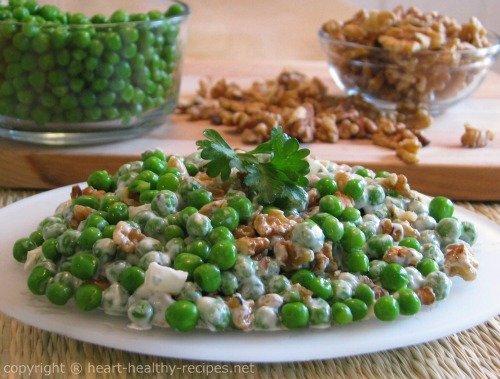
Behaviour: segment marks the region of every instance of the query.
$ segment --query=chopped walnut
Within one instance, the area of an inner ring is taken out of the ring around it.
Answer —
[[[254,237],[256,236],[256,232],[252,225],[239,225],[234,232],[234,235],[236,239],[243,237]]]
[[[311,188],[308,192],[308,207],[312,207],[318,205],[321,198],[321,195],[318,189],[316,188]]]
[[[185,165],[184,164],[179,158],[173,155],[170,157],[167,162],[167,166],[173,168],[177,169],[181,175],[181,177],[184,177],[189,175]]]
[[[70,221],[70,226],[75,229],[77,228],[81,221],[86,220],[89,215],[95,211],[93,208],[87,206],[79,205],[81,204],[77,204],[73,206],[72,215],[72,217]]]
[[[412,164],[418,163],[419,159],[418,154],[422,146],[420,142],[417,138],[406,138],[398,143],[396,150],[396,155],[404,161],[405,163]]]
[[[477,269],[479,268],[479,264],[474,255],[466,245],[462,244],[451,244],[446,247],[444,263],[444,272],[449,276],[454,276],[458,275],[467,281],[471,281],[475,279],[477,275]]]
[[[218,209],[227,206],[227,200],[225,199],[219,199],[221,200],[216,200],[204,205],[199,209],[199,213],[200,213],[210,218],[212,217],[214,212]]]
[[[140,228],[133,227],[128,223],[124,221],[117,222],[117,224],[113,232],[113,241],[117,246],[119,248],[126,253],[134,253],[135,248],[140,241],[146,237],[141,231]]]
[[[339,140],[339,131],[336,122],[336,116],[333,114],[323,114],[315,116],[315,127],[316,125],[315,134],[315,138],[320,141],[334,143]]]
[[[315,256],[313,251],[309,249],[305,248],[300,245],[296,244],[289,240],[283,240],[277,242],[274,247],[274,252],[277,262],[283,267],[285,271],[290,271],[298,269],[304,266],[304,265],[313,261]]]
[[[239,254],[248,255],[262,254],[266,250],[270,247],[270,242],[268,238],[262,237],[241,237],[236,240],[235,245]]]
[[[404,246],[392,246],[387,250],[383,256],[383,261],[390,263],[397,263],[403,266],[415,266],[419,263],[422,258],[422,254],[413,248],[409,248]]]
[[[262,296],[257,300],[256,305],[257,308],[264,306],[268,306],[276,310],[280,308],[283,303],[283,297],[279,295],[274,293],[270,293]]]
[[[474,127],[470,124],[466,122],[465,126],[465,133],[461,136],[461,140],[462,146],[470,148],[478,148],[485,147],[488,143],[488,141],[492,141],[494,138],[494,133],[492,130],[488,130],[484,131]]]
[[[287,235],[291,231],[293,227],[296,223],[296,221],[290,219],[285,216],[283,211],[276,209],[271,209],[268,214],[262,213],[256,216],[254,220],[253,225],[258,234],[263,237],[267,237],[277,235]]]
[[[379,184],[383,186],[389,190],[394,190],[400,194],[410,199],[414,199],[417,197],[417,193],[411,189],[407,179],[405,175],[392,173],[390,175],[384,178],[376,178],[376,180]]]
[[[420,288],[415,290],[416,295],[418,296],[420,300],[423,305],[428,305],[432,304],[436,301],[436,297],[434,292],[432,288],[427,286],[426,287]]]
[[[378,231],[381,233],[390,235],[392,237],[394,241],[400,241],[403,239],[404,235],[404,231],[403,226],[399,223],[394,222],[390,219],[388,218],[381,219],[378,227]]]
[[[292,137],[296,138],[303,142],[310,142],[314,141],[315,129],[315,120],[314,109],[312,105],[308,103],[304,103],[306,104],[299,106],[291,113],[289,117],[284,120],[284,131]]]
[[[254,306],[254,300],[244,300],[240,294],[235,294],[227,300],[227,304],[231,312],[233,324],[239,329],[244,331],[248,331],[252,329],[253,324],[254,320],[254,314],[253,310]]]

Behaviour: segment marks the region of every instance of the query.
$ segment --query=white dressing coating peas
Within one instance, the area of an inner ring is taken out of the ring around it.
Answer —
[[[111,261],[114,257],[116,253],[116,245],[111,238],[103,238],[96,241],[93,246],[92,249],[93,254],[98,258],[101,265]]]
[[[171,265],[171,261],[169,255],[159,251],[149,251],[141,257],[138,263],[139,267],[146,271],[151,263],[154,262],[162,266],[169,266]]]
[[[152,199],[151,204],[151,208],[153,212],[160,216],[165,217],[176,212],[178,204],[178,199],[175,193],[171,191],[167,190],[162,190]]]
[[[435,231],[436,230],[425,230],[420,233],[420,235],[417,239],[421,245],[423,245],[429,243],[434,244],[440,246],[440,238]]]
[[[477,232],[475,226],[475,225],[470,222],[466,221],[462,221],[461,223],[462,227],[462,232],[459,238],[464,241],[468,243],[469,245],[473,245],[476,242],[477,238]]]
[[[351,283],[345,280],[342,280],[336,279],[331,281],[333,292],[334,293],[333,298],[337,301],[343,301],[348,299],[352,297],[353,289]]]
[[[24,264],[24,271],[27,272],[31,272],[32,268],[39,263],[45,260],[47,260],[46,259],[42,253],[42,248],[43,247],[39,246],[34,249],[29,251],[28,251],[25,263]]]
[[[416,268],[412,266],[407,266],[409,267],[405,267],[406,273],[407,271],[409,281],[407,285],[407,287],[412,289],[415,290],[421,288],[424,281],[424,278],[422,274]]]
[[[414,212],[418,215],[428,213],[428,207],[422,202],[416,199],[412,199],[408,204],[408,210]]]
[[[318,328],[326,328],[330,326],[331,318],[331,308],[327,301],[321,298],[309,298],[305,303],[309,311],[310,316],[309,321],[312,326]]]
[[[452,285],[452,281],[444,272],[440,271],[435,271],[426,276],[424,282],[424,286],[428,286],[432,288],[435,294],[437,300],[441,300],[445,299],[448,295],[451,289]]]
[[[110,283],[116,283],[118,282],[118,278],[121,272],[126,268],[130,267],[132,265],[126,261],[122,260],[120,261],[114,261],[109,263],[105,265],[104,269],[105,275],[107,279]]]
[[[186,224],[186,230],[190,236],[196,238],[201,237],[205,237],[212,230],[212,226],[210,218],[197,212],[188,217]]]
[[[381,271],[388,264],[384,261],[378,260],[371,260],[369,264],[369,275],[372,279],[377,280],[379,279]]]
[[[50,280],[53,282],[66,284],[67,285],[74,291],[81,285],[82,281],[81,279],[77,278],[74,276],[68,271],[61,271],[57,273],[56,273],[52,279]]]
[[[231,313],[228,306],[226,304],[221,298],[204,296],[197,300],[196,304],[200,313],[200,317],[207,327],[209,329],[213,331],[220,331],[226,329],[230,325],[231,319]]]
[[[351,273],[347,272],[343,272],[339,274],[338,279],[346,282],[350,285],[352,293],[355,289],[359,284],[359,280],[357,276]]]
[[[151,328],[151,321],[153,317],[154,311],[152,305],[146,300],[140,300],[128,306],[127,314],[129,319],[133,324],[128,326],[134,329],[143,330],[147,330]]]
[[[165,313],[167,308],[175,301],[169,294],[163,293],[156,293],[148,296],[148,302],[152,305],[153,309],[153,317],[151,321],[153,325],[162,327],[166,327],[167,323],[165,319]]]
[[[422,247],[421,251],[423,258],[428,258],[433,259],[437,263],[440,268],[442,268],[444,263],[444,255],[439,246],[435,244],[431,243],[426,243],[422,245]]]
[[[244,255],[238,255],[237,260],[233,268],[235,276],[237,277],[238,281],[241,281],[256,274],[257,268],[257,263],[248,256]]]
[[[325,237],[321,228],[316,224],[312,222],[303,222],[295,225],[293,229],[291,238],[294,242],[303,246],[310,249],[315,252],[319,251],[323,246]]]
[[[436,227],[436,232],[440,237],[442,247],[456,242],[459,238],[462,233],[462,226],[460,222],[454,218],[444,218],[439,221]]]
[[[176,255],[178,254],[185,249],[186,245],[183,239],[178,237],[176,237],[167,242],[165,246],[165,253],[169,256],[171,261],[173,261]]]
[[[135,250],[135,254],[140,257],[151,251],[161,251],[163,248],[161,242],[153,238],[149,237],[146,237],[137,243]]]
[[[177,298],[179,300],[188,300],[194,302],[195,304],[197,300],[202,297],[201,290],[197,284],[193,282],[186,282],[182,289]]]
[[[67,230],[67,228],[63,221],[62,220],[59,222],[52,223],[50,224],[44,225],[41,231],[43,236],[44,240],[46,240],[50,238],[56,238],[60,236],[61,234]]]
[[[269,306],[260,306],[255,312],[255,316],[254,325],[257,330],[275,330],[279,329],[279,325],[280,323],[278,313],[275,309]]]
[[[239,284],[238,290],[245,299],[252,299],[256,300],[265,293],[265,288],[264,284],[260,278],[254,275],[243,279]]]
[[[413,228],[414,228],[421,232],[421,231],[428,230],[434,230],[437,224],[434,218],[433,218],[426,213],[420,213],[417,218],[412,224]]]
[[[112,283],[108,288],[103,291],[102,296],[102,306],[105,313],[111,315],[124,315],[127,311],[127,307],[129,296],[128,291],[124,288],[118,283]]]

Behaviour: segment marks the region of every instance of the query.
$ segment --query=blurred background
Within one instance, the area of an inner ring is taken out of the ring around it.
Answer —
[[[250,1],[211,0],[185,0],[194,9],[189,25],[189,40],[186,57],[191,58],[218,58],[226,60],[273,59],[278,58],[288,60],[300,59],[313,60],[320,60],[324,58],[317,39],[317,32],[322,23],[333,18],[341,20],[348,18],[360,8],[375,9],[391,9],[398,5],[415,6],[426,11],[436,10],[455,18],[462,22],[473,16],[478,17],[489,30],[500,32],[498,17],[500,13],[500,0],[448,0],[444,1],[426,0],[257,0]],[[212,19],[210,31],[206,29],[200,20]],[[226,15],[228,10],[235,18],[228,19]],[[496,70],[500,72],[500,63],[496,62]],[[246,42],[244,45],[240,42],[243,35]]]

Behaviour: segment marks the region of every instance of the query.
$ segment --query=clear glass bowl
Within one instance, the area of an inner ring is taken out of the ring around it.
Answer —
[[[349,95],[361,95],[367,101],[384,110],[395,110],[399,104],[421,105],[425,107],[434,115],[440,114],[449,107],[468,97],[480,85],[500,50],[500,37],[492,32],[488,33],[488,37],[491,42],[491,47],[452,51],[425,50],[410,54],[398,53],[379,47],[373,47],[335,39],[320,29],[319,36],[322,48],[326,54],[330,73],[338,87]]]
[[[40,6],[51,3],[62,10],[54,21],[42,23],[32,16],[15,21],[5,19],[6,8],[0,9],[0,56],[0,137],[28,142],[51,145],[74,145],[110,142],[138,136],[165,122],[166,118],[175,108],[180,88],[182,56],[186,35],[186,22],[191,8],[179,1],[157,0],[126,2],[115,0],[69,0],[57,1],[39,1]],[[126,6],[125,11],[132,21],[117,15],[110,21],[113,12]],[[179,7],[174,15],[164,15],[168,8],[176,3]],[[105,17],[91,17],[102,13]],[[40,14],[40,10],[31,12],[35,15]]]

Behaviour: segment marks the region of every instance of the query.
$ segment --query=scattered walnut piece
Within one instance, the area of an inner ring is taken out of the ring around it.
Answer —
[[[423,305],[428,305],[432,304],[436,301],[436,297],[434,292],[432,288],[427,286],[427,287],[420,288],[415,290],[415,292]]]
[[[464,124],[465,131],[461,138],[461,142],[462,146],[470,148],[478,148],[485,147],[488,143],[488,141],[492,141],[494,138],[494,132],[491,130],[481,130],[473,126],[469,123]]]
[[[258,234],[262,237],[267,237],[277,235],[283,236],[289,233],[293,227],[296,223],[296,221],[290,219],[285,216],[283,211],[276,209],[271,209],[268,214],[262,213],[256,216],[254,220],[253,225]]]
[[[261,254],[270,247],[270,242],[268,238],[262,237],[241,237],[236,240],[235,245],[239,254],[250,255]]]
[[[384,261],[390,263],[397,263],[404,266],[412,265],[410,266],[416,266],[422,258],[422,254],[417,251],[417,250],[403,246],[393,246],[387,250],[384,255],[383,258]]]
[[[72,217],[70,221],[70,226],[75,229],[78,227],[79,223],[87,218],[91,213],[95,211],[93,208],[87,206],[79,205],[81,204],[77,204],[73,206],[73,213]]]
[[[244,331],[248,331],[252,329],[253,324],[254,320],[254,300],[244,300],[240,294],[235,294],[226,301],[227,304],[231,312],[233,324],[239,329]]]
[[[285,271],[290,271],[298,269],[304,266],[304,265],[313,261],[315,257],[314,253],[312,250],[305,248],[300,245],[296,244],[289,240],[283,240],[277,242],[274,247],[274,252],[277,262],[283,267]]]
[[[454,276],[458,275],[467,281],[471,281],[475,279],[477,275],[477,269],[479,268],[479,264],[474,255],[466,245],[462,244],[451,244],[446,247],[444,266],[444,272],[449,276]]]
[[[310,78],[301,72],[284,70],[275,79],[254,82],[247,88],[243,88],[233,83],[228,84],[224,79],[217,81],[211,88],[209,82],[201,81],[197,96],[192,99],[191,104],[182,101],[176,111],[188,115],[191,121],[205,119],[216,125],[225,125],[235,127],[240,134],[243,142],[250,144],[259,144],[269,139],[271,129],[281,125],[286,133],[302,142],[318,141],[335,143],[340,139],[373,139],[373,143],[396,150],[399,146],[400,152],[398,156],[409,162],[415,162],[418,151],[410,150],[417,142],[397,144],[408,138],[420,141],[424,145],[422,136],[416,132],[430,125],[431,120],[426,111],[419,108],[401,108],[391,120],[359,96],[335,96],[328,94],[326,85],[318,78]],[[384,122],[388,122],[397,128],[383,127]]]
[[[117,224],[113,232],[113,241],[120,249],[129,254],[134,253],[136,245],[143,239],[146,237],[141,231],[140,228],[133,227],[128,223],[124,221],[117,222]]]

